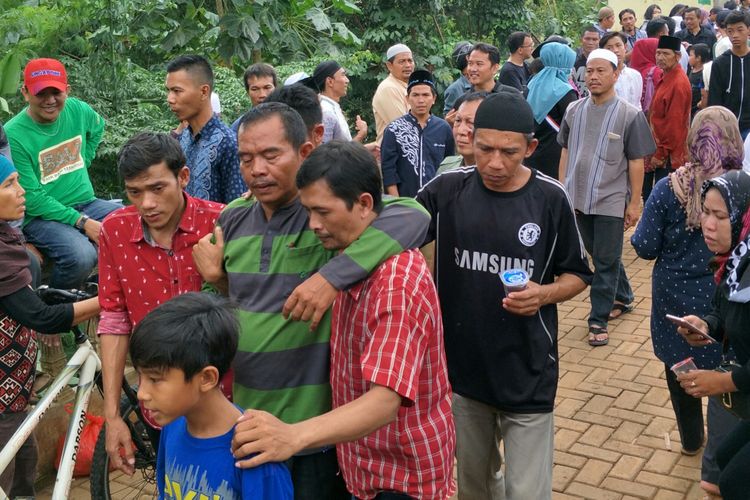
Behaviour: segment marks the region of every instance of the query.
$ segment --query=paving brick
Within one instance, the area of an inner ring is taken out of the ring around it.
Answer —
[[[666,387],[662,388],[652,386],[647,393],[642,399],[643,403],[664,407],[668,404],[671,405],[669,402],[669,393]]]
[[[700,469],[692,467],[686,467],[678,463],[672,470],[671,473],[672,476],[695,481],[700,481]]]
[[[615,439],[629,443],[634,443],[637,438],[638,438],[645,428],[645,425],[636,422],[624,421],[614,432],[612,436]]]
[[[613,404],[613,406],[630,410],[632,410],[636,407],[643,397],[643,394],[637,392],[631,391],[623,391],[616,399]]]
[[[639,373],[640,369],[638,366],[627,365],[623,365],[612,377],[616,379],[632,381],[636,376]]]
[[[584,403],[593,397],[592,393],[587,392],[574,389],[570,389],[562,387],[558,387],[556,400],[561,401],[567,398],[583,401]]]
[[[646,425],[650,423],[653,418],[651,415],[645,414],[640,412],[627,410],[620,408],[609,408],[606,413],[606,415],[618,418],[623,420],[630,421]]]
[[[610,471],[610,476],[626,480],[633,480],[641,470],[644,464],[646,463],[644,459],[627,455],[623,455]]]
[[[552,498],[552,500],[581,500],[584,498],[583,497],[571,495],[555,491],[553,491]]]
[[[590,424],[567,418],[561,417],[555,413],[554,423],[556,428],[562,428],[571,430],[582,433],[586,431],[590,426]]]
[[[666,418],[658,416],[653,418],[651,422],[644,431],[644,434],[652,436],[662,437],[666,433],[670,433],[676,425],[673,415],[671,418]]]
[[[556,406],[554,411],[556,415],[559,415],[564,417],[571,418],[582,408],[585,403],[586,402],[572,399],[565,399]]]
[[[636,383],[631,380],[619,380],[612,378],[608,383],[609,386],[639,392],[645,394],[653,387],[645,384]]]
[[[594,458],[613,463],[619,459],[621,455],[615,452],[592,446],[577,443],[572,445],[568,451],[572,454],[581,455],[590,458]]]
[[[587,499],[606,500],[622,500],[622,494],[613,491],[609,491],[578,482],[572,482],[565,491],[565,493],[582,497]]]
[[[565,388],[574,389],[578,389],[578,385],[591,375],[587,372],[583,372],[567,371],[559,380],[558,387]]]
[[[565,452],[555,451],[553,456],[553,460],[554,464],[559,465],[569,466],[574,468],[579,469],[584,466],[587,460],[586,458],[578,455],[573,455]]]
[[[630,342],[626,341],[619,346],[615,349],[614,354],[629,356],[635,352],[641,349],[641,342]]]
[[[602,461],[600,460],[592,459],[587,461],[576,477],[577,481],[595,486],[598,486],[607,475],[612,467],[611,463]]]
[[[608,358],[609,361],[621,363],[625,365],[644,366],[649,360],[638,357],[638,353],[634,354],[629,356],[624,356],[615,354],[611,354]]]
[[[606,415],[600,415],[585,411],[578,411],[575,415],[575,419],[581,421],[595,424],[599,424],[610,427],[616,427],[620,425],[622,421],[622,419],[617,418]]]
[[[581,390],[587,391],[599,396],[603,396],[612,399],[616,398],[622,392],[620,389],[603,384],[599,383],[591,383],[587,381],[579,384],[578,389]]]
[[[683,493],[680,493],[668,490],[660,489],[654,497],[654,500],[682,500],[686,498]]]
[[[594,424],[590,426],[590,427],[577,441],[581,443],[594,446],[600,446],[611,437],[613,430],[608,427]]]
[[[605,489],[630,495],[640,498],[651,499],[656,494],[656,489],[652,486],[611,477],[606,477],[600,486]]]
[[[581,436],[581,433],[566,429],[559,429],[555,434],[554,442],[556,450],[565,451],[569,450],[570,447],[577,442],[578,438]]]
[[[602,445],[602,448],[621,453],[624,455],[629,455],[646,459],[649,459],[655,450],[652,448],[635,444],[622,442],[614,440],[609,440]]]
[[[552,485],[553,491],[563,492],[568,485],[579,472],[578,468],[561,465],[553,465],[553,474]]]
[[[639,483],[649,484],[664,489],[666,489],[678,492],[686,492],[690,487],[693,481],[672,477],[666,474],[658,474],[644,470],[639,473],[636,479]]]
[[[641,412],[674,420],[674,413],[671,407],[666,407],[651,405],[642,402],[637,406],[636,410]]]
[[[662,474],[669,474],[679,459],[679,454],[674,452],[670,452],[662,450],[656,450],[649,461],[644,465],[644,470]]]

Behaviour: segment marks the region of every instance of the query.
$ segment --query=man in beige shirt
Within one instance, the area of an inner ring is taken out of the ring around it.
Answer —
[[[377,135],[377,144],[381,142],[384,130],[389,123],[407,113],[409,109],[406,97],[407,85],[410,76],[414,69],[414,63],[411,50],[405,44],[397,44],[390,47],[386,54],[386,64],[389,74],[379,85],[374,95],[372,103]]]

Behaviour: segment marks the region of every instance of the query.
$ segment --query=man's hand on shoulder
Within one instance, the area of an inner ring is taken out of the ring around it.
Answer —
[[[282,313],[285,318],[297,321],[308,321],[312,320],[310,327],[311,331],[315,330],[326,311],[330,308],[333,303],[338,292],[338,290],[332,285],[319,273],[315,273],[303,283],[296,287],[285,303],[283,307]]]
[[[267,462],[280,462],[286,460],[302,449],[299,439],[299,433],[295,431],[294,426],[283,422],[266,411],[248,410],[239,419],[235,427],[231,446],[234,457],[239,460],[250,455],[256,455],[249,459],[236,462],[238,468],[251,468]]]

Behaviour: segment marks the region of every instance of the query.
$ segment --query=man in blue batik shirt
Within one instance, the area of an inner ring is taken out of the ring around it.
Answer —
[[[444,158],[453,155],[455,147],[451,128],[446,121],[430,114],[436,98],[436,90],[432,74],[425,70],[417,70],[411,74],[407,88],[407,99],[411,111],[390,123],[385,129],[381,146],[381,164],[384,186],[387,194],[395,196],[414,197],[420,189],[435,176],[437,169]]]
[[[187,125],[178,138],[187,159],[187,165],[190,170],[190,179],[185,191],[192,196],[203,199],[223,203],[228,203],[241,195],[247,188],[240,174],[236,136],[213,112],[211,104],[211,95],[213,88],[213,70],[205,58],[195,55],[179,56],[168,64],[166,77],[167,101],[172,111],[182,123],[187,121]]]

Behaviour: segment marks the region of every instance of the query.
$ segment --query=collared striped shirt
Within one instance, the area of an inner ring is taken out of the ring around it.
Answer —
[[[284,319],[281,313],[284,303],[296,287],[318,271],[337,289],[344,289],[363,279],[383,260],[408,248],[417,247],[423,240],[430,217],[414,200],[398,199],[390,200],[379,216],[357,241],[340,254],[325,249],[308,225],[308,216],[298,198],[276,210],[268,221],[261,205],[253,200],[238,199],[228,205],[218,220],[224,234],[224,266],[228,276],[229,296],[238,307],[240,326],[240,340],[234,364],[235,375],[234,400],[240,407],[265,410],[289,424],[327,412],[332,407],[329,379],[330,351],[330,311],[325,315],[316,329],[310,332],[308,323]]]

